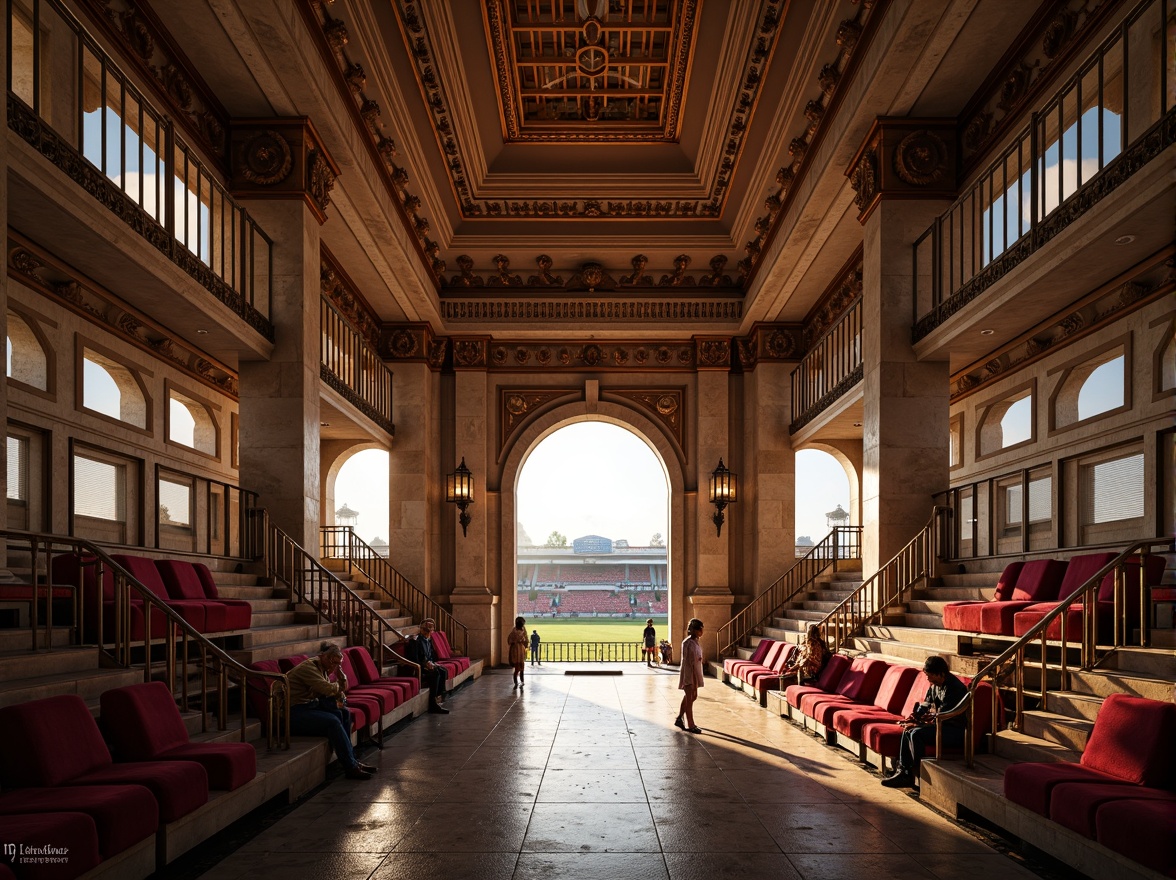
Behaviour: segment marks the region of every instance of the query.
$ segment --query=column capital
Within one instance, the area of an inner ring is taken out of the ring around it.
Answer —
[[[955,119],[936,118],[878,117],[845,172],[855,192],[855,203],[859,209],[858,221],[864,224],[881,198],[926,199],[955,197],[957,160]]]
[[[308,117],[246,118],[232,120],[230,133],[231,187],[233,195],[238,198],[303,199],[321,225],[327,218],[325,211],[330,202],[330,192],[340,171]]]

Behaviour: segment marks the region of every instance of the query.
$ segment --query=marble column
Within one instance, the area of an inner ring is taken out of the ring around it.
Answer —
[[[273,522],[311,553],[318,554],[320,437],[320,224],[312,210],[302,200],[255,200],[248,203],[248,211],[273,240],[272,259],[273,264],[271,318],[275,328],[275,349],[268,361],[242,361],[240,365],[240,416],[239,449],[241,485],[259,493],[259,504],[268,509]]]
[[[438,376],[426,363],[397,363],[394,368],[393,415],[396,431],[389,458],[389,556],[400,573],[422,591],[434,582],[440,516],[451,512],[444,503],[443,485],[430,475],[440,473],[446,463],[440,460],[438,446]]]

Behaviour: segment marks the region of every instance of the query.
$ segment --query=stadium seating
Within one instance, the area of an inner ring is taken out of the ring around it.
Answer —
[[[833,735],[840,742],[848,741],[861,744],[863,727],[870,722],[897,722],[908,715],[902,711],[908,696],[913,693],[917,695],[924,695],[929,685],[925,675],[915,667],[896,663],[887,669],[871,704],[838,707],[832,719]]]
[[[1067,568],[1066,563],[1050,559],[1026,561],[1017,575],[1010,599],[1005,599],[969,604],[951,603],[957,607],[952,613],[953,625],[947,628],[965,632],[999,634],[1007,628],[1007,635],[1013,635],[1013,615],[1033,604],[1045,601],[1056,600]]]
[[[1016,561],[1007,565],[998,579],[992,599],[955,602],[947,604],[943,610],[942,616],[944,628],[965,631],[979,631],[979,606],[988,601],[1010,601],[1018,577],[1025,563],[1021,561]],[[972,629],[973,624],[978,628]]]
[[[81,591],[83,630],[86,635],[98,638],[99,620],[101,616],[101,639],[105,642],[113,641],[115,628],[115,591],[113,573],[109,568],[104,568],[101,586],[97,585],[96,568],[98,557],[89,554],[81,555],[71,553],[56,556],[52,562],[52,575],[55,583],[68,584]],[[129,636],[132,640],[145,638],[146,628],[145,601],[137,595],[131,594],[129,604],[130,609]],[[163,637],[166,632],[166,615],[160,608],[153,608],[151,612],[151,634],[153,639]]]
[[[6,844],[15,845],[20,849],[50,845],[64,854],[59,864],[20,864],[20,877],[24,880],[66,880],[80,876],[98,865],[102,859],[97,826],[93,818],[84,812],[64,811],[49,813],[30,813],[26,815],[0,815],[0,840]],[[18,876],[0,861],[0,878]]]
[[[202,563],[173,560],[155,560],[169,597],[205,601],[207,633],[249,629],[251,623],[252,605],[246,600],[221,599],[218,590],[208,567]]]

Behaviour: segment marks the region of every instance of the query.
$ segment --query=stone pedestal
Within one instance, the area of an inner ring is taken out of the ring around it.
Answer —
[[[471,659],[483,659],[488,666],[493,666],[502,660],[500,641],[501,629],[498,619],[498,608],[499,598],[484,587],[456,587],[450,596],[451,614],[467,628],[468,641],[467,654]]]
[[[719,628],[730,621],[733,615],[733,596],[729,588],[713,586],[697,588],[688,598],[688,614],[702,621],[704,628],[700,641],[703,649],[704,662],[715,659],[718,655],[717,634]],[[671,640],[675,646],[675,657],[679,656],[680,643],[686,632],[687,619],[681,622],[681,630]]]

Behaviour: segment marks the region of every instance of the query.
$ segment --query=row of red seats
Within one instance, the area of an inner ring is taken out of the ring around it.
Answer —
[[[383,676],[366,648],[359,646],[344,649],[341,668],[349,683],[347,700],[355,731],[375,731],[377,736],[382,738],[384,716],[417,695],[420,689],[420,680],[414,676]],[[260,671],[285,673],[306,660],[308,655],[301,654],[275,660],[254,661],[250,668]],[[249,704],[253,714],[262,720],[263,726],[268,723],[267,693],[262,687],[250,686],[248,694]]]
[[[246,743],[192,744],[172,694],[163,683],[151,682],[108,691],[101,696],[102,724],[107,739],[82,699],[75,695],[56,696],[0,709],[0,838],[6,843],[68,847],[69,861],[52,865],[15,866],[22,877],[47,876],[65,878],[77,876],[146,839],[207,803],[210,789],[233,791],[256,776],[256,751]]]
[[[1176,754],[1172,751],[1176,738],[1176,704],[1115,693],[1104,700],[1079,763],[1017,763],[1006,768],[1003,781],[1005,798],[1168,877],[1176,877]]]
[[[777,683],[786,666],[798,652],[798,645],[769,639],[761,639],[751,657],[745,660],[736,658],[728,658],[724,660],[724,673],[728,679],[733,678],[747,685],[749,689],[756,693],[761,706],[766,706],[766,694]]]
[[[210,571],[204,564],[175,560],[159,560],[116,553],[111,558],[166,604],[191,626],[201,633],[210,634],[248,629],[251,624],[252,606],[245,600],[221,599]],[[95,573],[97,557],[91,555],[63,554],[52,561],[53,582],[82,588],[84,593],[83,618],[87,632],[96,633],[100,606],[103,623],[102,641],[113,639],[115,619],[115,592],[113,571],[108,567],[104,568],[101,589],[97,588]],[[144,639],[146,622],[143,599],[133,592],[130,598],[130,638]],[[151,620],[152,637],[163,637],[166,629],[165,616],[159,609],[154,609]]]
[[[1049,559],[1010,563],[1001,574],[992,600],[949,603],[943,610],[944,628],[963,632],[1021,637],[1059,605],[1058,600],[1069,596],[1118,555],[1110,551],[1076,556],[1067,562]],[[1105,576],[1099,586],[1096,604],[1099,633],[1108,632],[1113,623],[1115,575],[1113,570]],[[1140,609],[1139,579],[1141,566],[1139,558],[1127,562],[1125,568],[1126,600],[1129,618],[1138,623]],[[1068,639],[1078,639],[1082,630],[1082,605],[1076,603],[1047,627],[1047,638],[1060,639],[1063,616]],[[1164,561],[1160,555],[1150,555],[1146,562],[1146,582],[1150,585],[1158,585],[1163,575]]]
[[[846,655],[836,654],[830,658],[818,679],[811,685],[792,685],[784,689],[787,715],[791,720],[824,736],[829,743],[841,745],[865,760],[868,752],[893,760],[898,756],[902,731],[897,722],[909,716],[917,704],[923,700],[930,685],[926,675],[916,667],[900,664],[890,664],[881,659],[862,657],[851,660]],[[974,698],[974,722],[971,732],[974,749],[982,752],[986,735],[993,731],[991,684],[983,682],[977,688]],[[970,677],[960,677],[964,685],[970,684]],[[1001,718],[997,717],[996,729],[1000,727]],[[998,712],[1004,713],[998,702]]]

